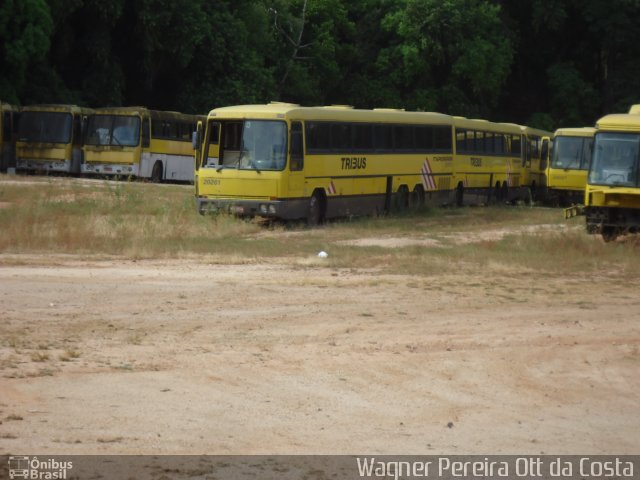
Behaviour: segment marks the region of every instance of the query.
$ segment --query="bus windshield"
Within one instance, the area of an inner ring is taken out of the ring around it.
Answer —
[[[228,121],[222,123],[222,150],[223,166],[251,170],[283,170],[286,163],[287,130],[286,125],[283,121],[259,120],[246,120],[244,121]]]
[[[140,118],[136,116],[108,115],[94,115],[89,117],[87,125],[85,143],[89,145],[135,146],[138,146],[140,135]]]
[[[595,138],[594,152],[593,159],[589,174],[589,184],[617,186],[638,186],[638,164],[640,148],[640,134],[598,133]]]
[[[588,169],[591,152],[592,141],[590,138],[561,136],[555,138],[552,164],[552,168],[573,169]]]
[[[26,111],[21,114],[18,129],[18,140],[28,142],[61,143],[68,143],[71,141],[72,117],[71,113],[59,112]]]

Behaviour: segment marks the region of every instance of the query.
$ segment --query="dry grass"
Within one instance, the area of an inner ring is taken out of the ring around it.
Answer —
[[[80,352],[76,350],[71,349],[67,349],[62,353],[58,357],[60,361],[67,362],[69,362],[80,357]]]
[[[633,275],[640,266],[637,240],[633,236],[607,245],[598,237],[585,234],[581,218],[566,222],[560,210],[544,208],[508,207],[426,209],[402,215],[364,218],[331,222],[320,228],[310,229],[300,223],[267,225],[226,216],[199,216],[195,210],[192,186],[95,181],[62,178],[12,177],[0,176],[0,253],[107,255],[135,259],[201,257],[207,262],[243,263],[276,259],[303,268],[326,266],[337,268],[366,268],[374,271],[428,276],[449,272],[483,271],[498,275],[587,273]],[[328,259],[318,259],[315,254],[322,250],[329,252]]]

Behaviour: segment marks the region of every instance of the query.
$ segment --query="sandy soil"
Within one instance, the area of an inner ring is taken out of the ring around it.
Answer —
[[[204,264],[195,260],[165,261],[126,261],[0,256],[0,453],[40,454],[149,453],[210,454],[309,453],[469,454],[526,453],[537,454],[640,453],[640,279],[620,285],[614,278],[544,277],[507,274],[502,278],[449,274],[436,277],[391,276],[372,271],[332,269],[316,259],[304,259],[297,266],[279,262],[236,265]]]

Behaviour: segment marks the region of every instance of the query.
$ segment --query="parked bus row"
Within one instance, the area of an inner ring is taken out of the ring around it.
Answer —
[[[476,120],[435,113],[386,109],[360,110],[348,106],[306,107],[273,101],[271,104],[227,107],[211,110],[204,124],[200,124],[192,142],[196,152],[195,193],[199,212],[222,210],[245,216],[260,216],[284,219],[307,219],[312,225],[333,217],[379,213],[395,207],[401,209],[427,202],[464,204],[467,198],[487,202],[520,199],[527,200],[546,191],[547,166],[553,133],[519,125]]]
[[[345,106],[309,107],[274,102],[268,105],[226,107],[214,110],[206,117],[151,110],[143,107],[90,109],[69,105],[41,105],[19,108],[0,102],[0,169],[148,178],[154,180],[195,181],[198,210],[223,209],[242,215],[257,215],[287,219],[306,218],[313,224],[332,217],[385,211],[429,202],[462,204],[468,201],[550,200],[562,204],[584,202],[589,232],[602,234],[607,240],[640,228],[637,169],[640,106],[634,106],[629,113],[601,118],[595,128],[564,128],[552,133],[517,125],[454,117],[443,114],[386,109],[360,110]],[[626,164],[626,176],[615,164]],[[194,171],[193,144],[197,147]]]
[[[12,168],[26,172],[59,172],[74,175],[83,174],[147,178],[157,182],[165,180],[192,182],[194,177],[193,150],[191,146],[191,137],[198,120],[204,117],[173,112],[151,110],[143,107],[128,107],[91,109],[70,105],[37,105],[17,108],[1,103],[2,110],[2,171]]]

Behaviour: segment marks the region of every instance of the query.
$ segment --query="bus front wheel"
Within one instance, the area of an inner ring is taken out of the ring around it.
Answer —
[[[310,198],[307,220],[308,225],[312,226],[316,226],[321,224],[323,220],[324,214],[324,210],[323,195],[316,190]]]

